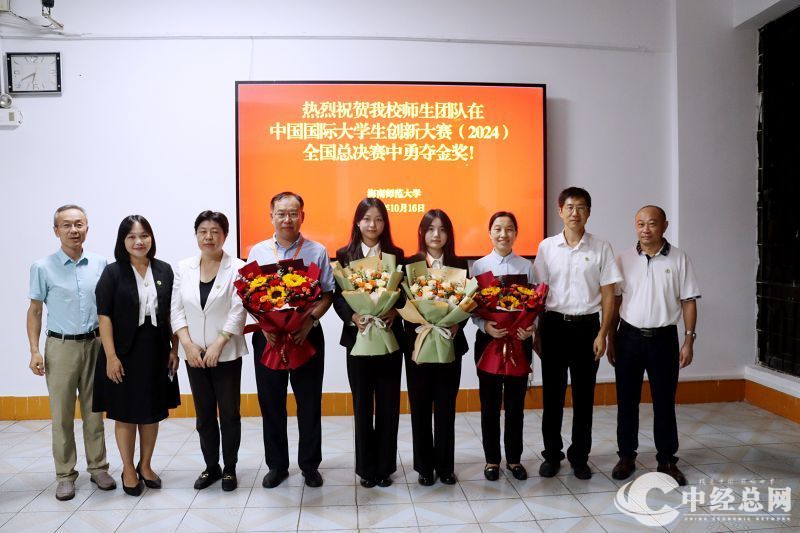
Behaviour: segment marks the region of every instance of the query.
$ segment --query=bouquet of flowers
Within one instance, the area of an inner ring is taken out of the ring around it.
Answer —
[[[300,329],[311,310],[312,304],[321,298],[322,290],[319,283],[320,268],[313,262],[307,269],[302,260],[292,260],[261,266],[254,262],[249,263],[239,270],[240,277],[233,282],[238,295],[242,300],[244,308],[258,321],[260,327],[263,331],[278,336],[275,344],[268,343],[260,359],[261,363],[274,370],[296,369],[307,362],[315,353],[315,349],[307,339],[298,346],[289,334]]]
[[[357,337],[350,355],[382,355],[394,352],[400,348],[392,330],[380,318],[393,308],[400,296],[399,285],[403,275],[396,267],[396,258],[393,254],[382,253],[380,258],[372,257],[352,261],[348,267],[343,267],[337,262],[332,263],[334,278],[342,291],[342,295],[354,312],[362,316],[364,329]]]
[[[420,325],[416,328],[417,336],[412,354],[412,360],[418,364],[427,363],[448,363],[455,360],[453,337],[449,328],[467,319],[478,304],[471,298],[478,286],[476,281],[467,279],[467,270],[448,267],[439,269],[429,268],[424,260],[406,266],[406,280],[401,284],[408,298],[405,306],[399,312],[405,321]]]
[[[497,329],[508,329],[507,336],[497,339],[493,338],[484,349],[477,364],[477,368],[491,374],[518,376],[525,376],[532,371],[530,365],[522,352],[523,344],[516,335],[517,329],[530,327],[540,312],[544,310],[548,288],[546,284],[532,285],[527,282],[527,276],[505,276],[497,279],[490,271],[476,277],[479,288],[474,297],[478,305],[473,314],[488,321],[495,321]]]

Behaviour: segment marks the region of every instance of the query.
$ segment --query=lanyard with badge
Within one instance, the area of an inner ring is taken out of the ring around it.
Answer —
[[[292,261],[296,260],[305,242],[303,237],[301,237],[298,247],[291,259]],[[272,245],[272,249],[275,256],[276,262],[277,263],[281,262],[278,252],[276,244],[277,240],[273,240]]]

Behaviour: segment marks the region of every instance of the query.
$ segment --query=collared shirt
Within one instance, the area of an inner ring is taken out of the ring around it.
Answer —
[[[149,263],[145,275],[141,276],[137,269],[131,265],[136,281],[139,300],[138,326],[144,325],[145,317],[149,316],[152,326],[158,326],[156,315],[158,307],[157,302],[157,293],[151,267]]]
[[[303,245],[296,259],[303,259],[305,266],[315,262],[320,267],[320,282],[323,292],[334,292],[335,284],[328,254],[323,245],[314,241],[305,239],[300,235],[296,241],[286,248],[280,245],[274,236],[253,246],[248,257],[247,263],[255,261],[260,265],[274,264],[278,261],[292,259],[302,239]],[[277,249],[278,257],[274,254]]]
[[[445,266],[442,261],[443,259],[443,255],[439,258],[434,258],[428,253],[426,253],[426,260],[428,265],[432,268],[442,268]]]
[[[639,243],[619,255],[615,260],[624,276],[624,281],[618,284],[616,290],[617,294],[622,296],[620,315],[623,320],[638,328],[654,328],[677,324],[681,316],[682,308],[681,301],[700,298],[701,294],[690,258],[681,250],[671,245],[665,239],[665,244],[657,254],[649,256],[642,251]]]
[[[367,246],[366,244],[362,242],[361,247],[362,253],[364,258],[379,256],[381,252],[381,248],[379,243],[372,247]]]
[[[549,291],[546,303],[546,310],[573,315],[592,314],[601,310],[601,294],[600,287],[620,282],[623,278],[615,262],[612,247],[608,242],[586,232],[574,248],[570,248],[563,233],[544,239],[540,244],[533,267],[538,280],[549,285]]]
[[[35,262],[30,270],[29,299],[45,302],[47,309],[47,329],[57,333],[72,335],[82,334],[95,330],[98,326],[98,322],[95,295],[95,286],[108,262],[100,255],[86,252],[75,262],[60,248],[57,252]]]
[[[490,254],[475,261],[470,271],[473,277],[487,272],[491,272],[496,276],[526,274],[528,282],[532,284],[536,283],[536,279],[533,267],[531,261],[515,254],[512,252],[505,256],[499,255],[495,249]],[[472,320],[478,326],[481,331],[485,333],[485,320],[477,317],[473,316]]]

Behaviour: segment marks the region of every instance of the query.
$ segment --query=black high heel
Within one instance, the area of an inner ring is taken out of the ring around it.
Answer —
[[[137,480],[137,485],[134,487],[129,487],[124,484],[124,477],[121,473],[121,483],[124,493],[131,496],[137,497],[141,495],[143,491],[143,484]]]
[[[141,464],[139,463],[136,467],[136,471],[139,479],[143,482],[146,487],[153,489],[158,489],[162,488],[162,482],[161,478],[157,476],[155,480],[150,480],[144,477],[141,471]]]

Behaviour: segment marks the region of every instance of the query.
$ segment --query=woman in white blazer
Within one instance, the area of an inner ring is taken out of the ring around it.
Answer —
[[[196,219],[194,225],[200,255],[182,260],[175,272],[171,308],[171,327],[180,339],[196,410],[196,426],[206,467],[194,484],[195,489],[204,489],[221,478],[223,490],[229,491],[237,488],[236,467],[241,437],[240,392],[242,356],[248,353],[243,335],[246,313],[233,285],[239,270],[244,264],[242,260],[230,256],[222,249],[229,230],[228,219],[224,214],[207,210],[200,213]],[[219,466],[221,439],[224,470]]]

